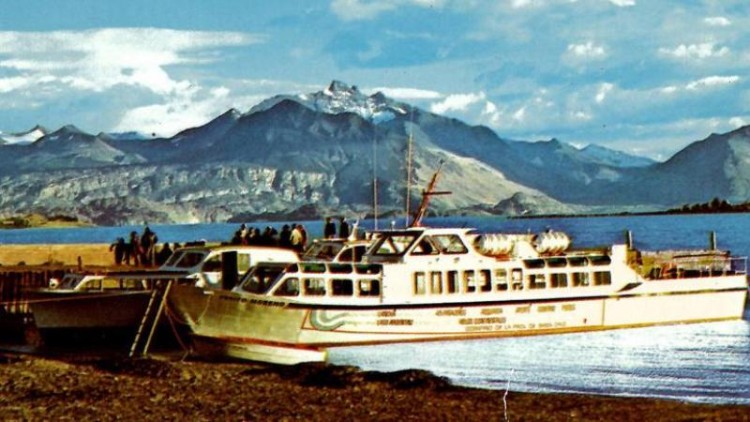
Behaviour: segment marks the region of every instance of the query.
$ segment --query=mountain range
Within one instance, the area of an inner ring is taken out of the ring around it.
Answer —
[[[441,165],[438,189],[453,193],[434,197],[431,210],[436,213],[482,212],[512,214],[582,212],[593,210],[658,209],[720,198],[739,202],[750,198],[750,128],[746,127],[726,134],[715,134],[693,143],[663,163],[593,145],[580,149],[556,139],[533,142],[504,139],[487,127],[470,125],[389,98],[381,93],[366,96],[355,87],[335,80],[323,91],[302,95],[280,95],[267,99],[245,112],[231,109],[202,126],[187,129],[169,138],[150,138],[134,132],[90,135],[70,125],[51,132],[39,126],[24,134],[0,135],[0,216],[34,212],[50,215],[66,215],[103,225],[180,222],[244,221],[258,218],[317,217],[327,214],[371,214],[375,197],[382,213],[402,212],[409,187],[411,207],[415,207],[428,180]],[[407,168],[413,169],[407,183]]]

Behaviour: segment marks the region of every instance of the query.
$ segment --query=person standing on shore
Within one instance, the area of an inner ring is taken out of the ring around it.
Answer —
[[[332,220],[331,217],[326,217],[325,221],[324,230],[324,238],[328,239],[330,238],[334,238],[336,234],[336,228],[335,224]]]
[[[135,231],[131,231],[129,241],[126,246],[125,253],[125,261],[126,265],[131,265],[131,257],[133,260],[133,266],[139,266],[140,262],[140,244],[137,232]]]
[[[345,217],[340,217],[339,233],[339,237],[344,240],[348,239],[348,238],[350,234],[350,230],[349,225],[346,220]]]
[[[125,256],[127,246],[123,237],[118,237],[114,243],[110,247],[110,251],[114,251],[114,260],[116,265],[121,265]]]

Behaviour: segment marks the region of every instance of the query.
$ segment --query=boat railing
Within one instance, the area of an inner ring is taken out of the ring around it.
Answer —
[[[710,251],[705,253],[681,254],[661,254],[643,255],[640,267],[642,274],[649,279],[661,279],[721,277],[731,275],[744,275],[748,274],[747,257],[735,257],[723,252],[716,252]]]

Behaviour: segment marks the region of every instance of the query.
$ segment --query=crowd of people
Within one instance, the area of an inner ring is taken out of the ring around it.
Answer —
[[[110,249],[114,255],[114,261],[116,265],[140,266],[149,267],[162,265],[180,245],[165,243],[159,249],[157,234],[146,225],[140,236],[136,231],[131,231],[127,240],[123,237],[119,237],[111,244]],[[230,243],[234,245],[247,245],[279,247],[294,250],[300,253],[304,251],[308,243],[308,235],[304,225],[295,223],[283,225],[280,232],[275,227],[268,226],[262,231],[255,227],[249,227],[243,223],[238,230],[234,233]],[[338,228],[331,217],[326,217],[324,228],[324,238],[337,238],[347,239],[350,235],[350,226],[344,217],[340,217]]]
[[[110,247],[110,251],[114,253],[114,261],[116,265],[141,266],[149,267],[162,265],[179,245],[170,246],[170,243],[165,243],[158,249],[158,238],[155,232],[151,230],[147,225],[140,236],[136,231],[131,231],[127,241],[122,237],[118,237]]]
[[[248,227],[246,224],[242,223],[231,239],[230,243],[236,245],[275,246],[295,250],[302,253],[308,244],[308,235],[304,225],[295,223],[283,225],[280,232],[275,227],[268,226],[261,232],[257,227]],[[325,219],[324,232],[324,238],[336,238],[338,232],[338,238],[347,239],[350,234],[350,228],[348,223],[344,217],[340,217],[338,231],[331,217]]]
[[[295,250],[302,253],[308,242],[308,235],[303,225],[294,223],[290,225],[284,224],[280,232],[271,226],[267,226],[262,233],[258,228],[245,226],[244,222],[234,234],[230,243],[238,245],[273,246]]]

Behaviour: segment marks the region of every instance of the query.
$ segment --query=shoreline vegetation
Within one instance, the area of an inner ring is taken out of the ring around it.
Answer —
[[[726,200],[715,198],[707,203],[686,204],[680,207],[662,210],[635,212],[635,211],[585,213],[549,213],[537,214],[531,213],[519,215],[508,215],[507,218],[518,219],[563,218],[579,218],[625,216],[648,216],[669,215],[704,214],[749,213],[750,209],[750,201],[737,204],[731,204]],[[30,214],[0,217],[0,229],[51,228],[67,228],[96,227],[97,225],[89,222],[81,221],[77,216],[57,215],[47,216],[36,213]],[[324,217],[314,206],[310,205],[290,212],[282,212],[235,216],[225,222],[230,223],[245,223],[253,221],[264,222],[323,219]],[[395,210],[389,210],[382,213],[379,217],[385,219],[400,216],[399,212]],[[465,215],[466,210],[459,210],[455,215]],[[372,215],[360,213],[365,218],[372,218]],[[476,215],[486,215],[486,210],[482,212],[478,211]],[[439,216],[454,215],[448,212]],[[429,216],[437,216],[435,213]]]
[[[711,202],[692,204],[686,204],[680,207],[672,208],[666,210],[656,211],[630,212],[632,211],[595,213],[566,214],[562,213],[558,214],[528,214],[509,217],[516,219],[564,218],[612,217],[617,216],[648,216],[671,215],[723,214],[744,213],[750,212],[750,202],[745,202],[738,204],[732,204],[725,200],[714,198]]]
[[[76,217],[61,215],[46,216],[35,213],[30,214],[6,217],[0,219],[0,229],[12,229],[35,228],[64,228],[69,227],[73,228],[84,227],[92,227],[93,224],[82,222]]]
[[[289,367],[229,361],[211,362],[171,357],[131,358],[77,354],[52,358],[0,351],[0,420],[56,420],[74,418],[80,420],[172,420],[186,418],[193,420],[302,420],[319,421],[342,420],[473,420],[576,421],[687,421],[706,420],[747,421],[750,414],[749,406],[701,404],[662,399],[573,394],[515,392],[511,381],[508,390],[491,390],[455,386],[445,379],[422,370],[407,370],[389,373],[361,370],[357,367],[320,364],[303,364]]]

